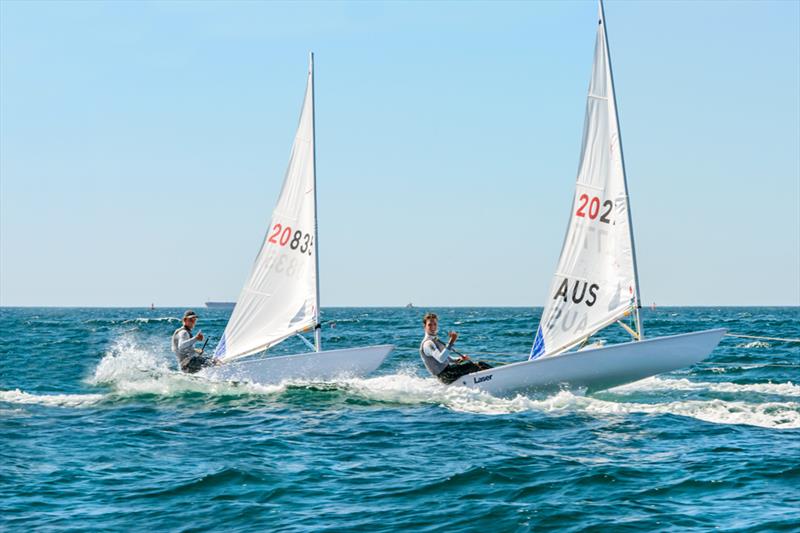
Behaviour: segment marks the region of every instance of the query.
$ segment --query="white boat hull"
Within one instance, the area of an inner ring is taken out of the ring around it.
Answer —
[[[483,390],[497,396],[505,396],[521,393],[559,388],[584,389],[590,392],[609,388],[640,380],[658,374],[693,365],[707,357],[719,343],[725,333],[726,329],[714,329],[704,331],[650,339],[561,354],[550,357],[510,364],[466,375],[454,382],[451,386],[463,386]]]
[[[394,345],[380,345],[374,346],[297,354],[293,355],[245,359],[202,370],[199,375],[215,381],[232,381],[265,384],[275,384],[284,381],[298,380],[309,381],[326,381],[342,377],[357,377],[365,375],[377,369],[395,347]]]

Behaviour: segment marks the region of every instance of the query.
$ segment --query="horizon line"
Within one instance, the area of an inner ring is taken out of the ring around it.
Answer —
[[[479,308],[539,309],[543,310],[544,306],[510,305],[427,305],[408,307],[401,305],[332,305],[320,307],[322,309],[372,308],[379,309],[413,309],[420,310],[432,308],[458,309]],[[148,310],[171,309],[214,309],[203,305],[197,306],[176,306],[172,305],[151,307],[147,306],[113,305],[8,305],[0,304],[0,308],[5,309],[19,308],[26,309],[42,308],[47,309],[141,309]],[[789,308],[796,307],[800,308],[800,303],[796,304],[705,304],[701,305],[685,304],[656,304],[655,308],[679,307],[684,308],[722,308],[751,307],[782,307]],[[639,309],[652,309],[652,305],[643,305]],[[215,309],[229,309],[229,307],[218,307]]]

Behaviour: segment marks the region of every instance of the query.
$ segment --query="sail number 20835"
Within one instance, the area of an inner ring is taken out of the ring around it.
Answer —
[[[291,227],[276,223],[273,227],[267,242],[283,247],[287,245],[293,250],[297,250],[301,253],[305,254],[312,255],[313,236],[308,233],[304,233],[300,230],[293,231]]]
[[[586,194],[581,194],[579,198],[579,204],[575,215],[579,217],[587,217],[592,220],[595,220],[600,215],[599,221],[603,223],[610,223],[609,215],[611,212],[613,207],[613,203],[611,200],[607,200],[602,203],[603,211],[604,212],[600,213],[601,200],[597,197],[591,197]]]

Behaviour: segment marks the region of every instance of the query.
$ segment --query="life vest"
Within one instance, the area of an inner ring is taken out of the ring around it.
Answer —
[[[426,336],[420,344],[419,352],[422,360],[426,368],[432,375],[437,376],[450,364],[449,358],[442,362],[440,362],[433,357],[425,354],[424,349],[425,342],[433,342],[434,346],[439,350],[442,351],[448,347],[437,337],[431,339]]]
[[[186,326],[181,326],[174,331],[172,337],[171,341],[172,347],[172,351],[176,354],[178,354],[178,334],[183,330],[187,331],[191,338],[191,329]]]

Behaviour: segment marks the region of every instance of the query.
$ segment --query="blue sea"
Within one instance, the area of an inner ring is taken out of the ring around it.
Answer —
[[[0,531],[448,531],[664,531],[677,530],[800,531],[800,343],[726,336],[708,360],[692,367],[595,394],[565,391],[498,399],[481,392],[443,386],[425,374],[418,355],[424,309],[384,308],[324,308],[323,340],[325,349],[394,342],[399,348],[373,376],[322,383],[294,382],[271,386],[211,383],[179,373],[168,343],[184,309],[84,308],[0,308]],[[498,362],[518,360],[529,352],[541,308],[438,308],[442,330],[458,330],[460,349],[476,358]],[[643,309],[645,332],[649,338],[722,326],[740,335],[800,339],[800,308],[675,308]],[[231,311],[199,308],[198,328],[218,340]],[[290,339],[274,350],[274,354],[306,351],[299,339]],[[609,342],[625,341],[627,334],[616,326],[599,335]]]

